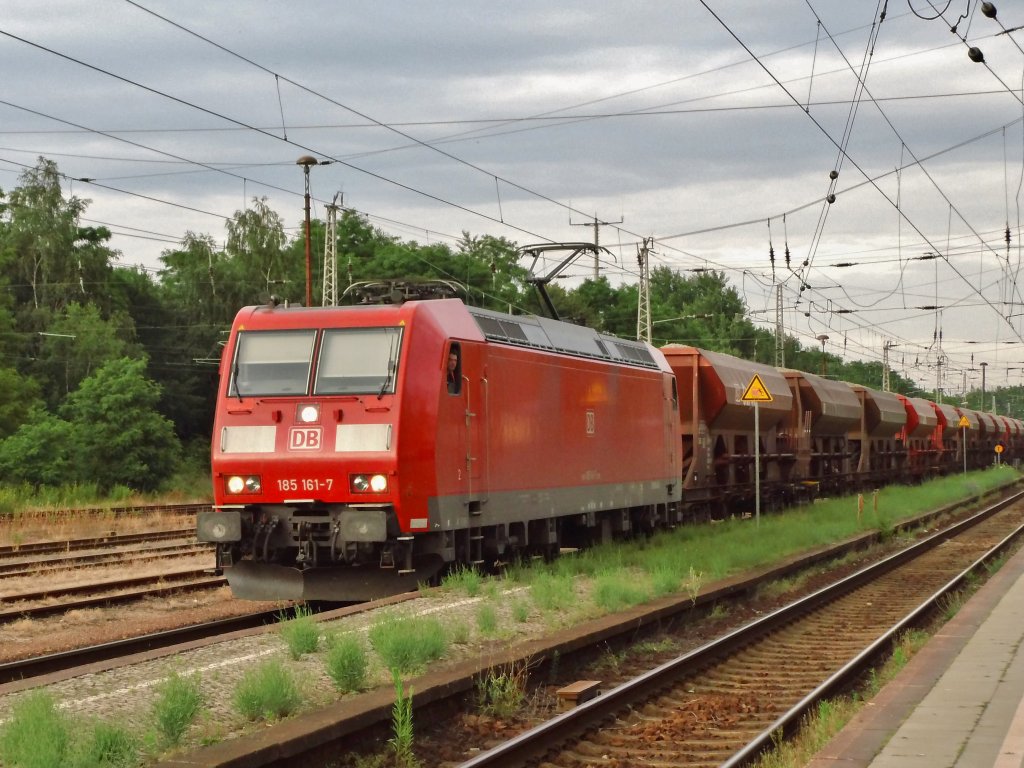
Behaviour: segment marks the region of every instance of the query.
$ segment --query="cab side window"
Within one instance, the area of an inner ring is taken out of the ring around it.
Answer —
[[[445,375],[446,387],[449,394],[456,395],[461,392],[462,377],[461,374],[461,351],[458,344],[454,343],[450,347],[446,358]]]

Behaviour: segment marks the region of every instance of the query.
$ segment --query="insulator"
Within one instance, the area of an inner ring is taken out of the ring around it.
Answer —
[[[775,256],[773,247],[771,246],[770,245],[769,252],[769,256],[771,264],[774,265],[775,260]]]
[[[1010,228],[1007,226],[1005,230],[1004,236],[1005,242],[1009,245],[1011,241],[1011,235]]]
[[[985,60],[983,52],[979,48],[975,47],[970,47],[968,51],[968,55],[971,60],[976,63],[984,63]]]
[[[784,252],[785,258],[785,263],[788,270],[790,267],[790,251],[787,244]]]

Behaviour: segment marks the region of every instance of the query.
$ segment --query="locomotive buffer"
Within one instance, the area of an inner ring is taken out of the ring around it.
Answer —
[[[773,402],[773,398],[770,392],[763,382],[758,374],[755,373],[740,400],[745,403],[752,403],[754,408],[754,432],[755,486],[755,523],[759,526],[761,500],[760,485],[760,462],[759,449],[760,435],[759,402]]]

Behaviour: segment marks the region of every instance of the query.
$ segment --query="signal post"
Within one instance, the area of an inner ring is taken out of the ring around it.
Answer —
[[[967,472],[967,430],[970,426],[970,422],[966,416],[962,415],[957,425],[961,428],[962,438],[963,470],[965,476]]]
[[[761,501],[760,480],[760,441],[759,402],[773,402],[773,397],[758,374],[754,375],[743,394],[741,401],[748,404],[753,404],[755,426],[754,430],[755,444],[754,448],[755,470],[755,522],[759,527]]]

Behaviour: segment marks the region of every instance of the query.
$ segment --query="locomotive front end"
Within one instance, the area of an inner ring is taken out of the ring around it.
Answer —
[[[364,599],[396,591],[396,583],[425,576],[414,567],[411,536],[404,535],[400,511],[395,443],[399,406],[395,393],[405,328],[392,312],[255,308],[240,312],[221,363],[221,385],[211,451],[215,510],[199,515],[196,538],[217,544],[217,565],[225,570],[235,595],[244,599],[349,599]]]

